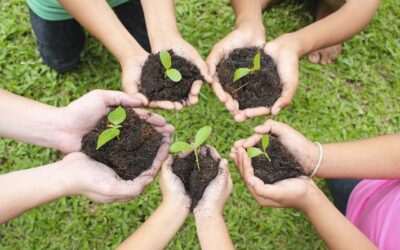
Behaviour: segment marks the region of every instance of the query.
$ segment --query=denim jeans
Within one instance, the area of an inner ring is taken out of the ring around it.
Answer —
[[[361,180],[357,179],[326,179],[326,182],[329,189],[331,193],[333,198],[334,204],[343,215],[345,215],[347,207],[348,200],[350,196],[351,193],[355,187]]]
[[[45,64],[61,73],[67,72],[72,70],[80,63],[80,55],[85,43],[85,36],[84,31],[80,24],[74,19],[63,20],[59,21],[51,21],[45,20],[38,16],[30,9],[30,19],[36,38],[39,52]],[[133,0],[115,7],[114,10],[120,21],[130,33],[145,50],[150,51],[150,45],[147,33],[143,11],[140,2]]]

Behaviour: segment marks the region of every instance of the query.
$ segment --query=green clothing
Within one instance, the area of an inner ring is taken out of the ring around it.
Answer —
[[[56,21],[72,19],[73,18],[63,7],[59,2],[58,0],[27,0],[29,6],[35,14],[44,19],[50,21]],[[107,0],[108,4],[112,7],[115,7],[129,1],[130,0]],[[82,0],[85,1],[87,0]]]

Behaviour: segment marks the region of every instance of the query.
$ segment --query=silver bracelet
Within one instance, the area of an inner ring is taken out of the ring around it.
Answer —
[[[313,178],[316,174],[321,164],[323,156],[323,149],[322,145],[318,142],[315,142],[315,145],[316,143],[319,147],[320,155],[319,153],[319,158],[317,164],[312,173],[310,176],[310,178]]]

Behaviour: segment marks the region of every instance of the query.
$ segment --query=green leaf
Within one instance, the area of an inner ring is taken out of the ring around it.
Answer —
[[[265,151],[269,144],[269,136],[267,135],[263,135],[262,138],[262,146],[264,150]]]
[[[252,147],[251,147],[247,149],[247,153],[250,158],[252,158],[260,155],[264,153],[258,148]]]
[[[171,57],[168,51],[160,51],[159,55],[160,57],[161,62],[164,67],[166,70],[170,69],[171,65]]]
[[[239,68],[234,72],[234,76],[233,80],[234,82],[247,75],[251,72],[251,69],[245,68]]]
[[[260,52],[258,52],[253,59],[253,70],[256,71],[260,69]]]
[[[178,141],[178,142],[173,143],[170,148],[170,152],[174,153],[188,151],[192,151],[193,149],[193,147],[189,144],[185,142]]]
[[[108,114],[108,118],[109,122],[110,122],[116,126],[122,123],[126,118],[126,113],[124,109],[120,106]]]
[[[177,69],[171,68],[166,71],[167,76],[173,81],[175,82],[179,82],[182,78],[181,74]]]
[[[198,131],[195,137],[195,146],[198,148],[205,142],[211,133],[211,129],[212,130],[211,126],[204,126]]]
[[[99,135],[96,149],[97,150],[105,144],[113,139],[118,136],[119,136],[120,132],[120,130],[116,128],[110,128],[105,130]]]

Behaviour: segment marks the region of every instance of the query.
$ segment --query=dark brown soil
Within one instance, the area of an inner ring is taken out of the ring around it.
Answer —
[[[82,152],[83,152],[95,160],[100,162],[110,167],[124,180],[132,180],[146,170],[150,168],[156,155],[158,150],[162,143],[163,136],[159,133],[148,123],[142,120],[131,110],[126,109],[127,116],[120,129],[119,140],[116,138],[108,142],[98,150],[96,150],[97,141],[100,133],[106,129],[108,124],[107,116],[103,117],[92,131],[85,135],[82,141]]]
[[[188,156],[184,158],[174,157],[172,168],[173,172],[181,179],[185,187],[186,192],[192,200],[191,209],[192,210],[196,207],[204,192],[209,183],[216,177],[219,171],[219,161],[216,161],[212,158],[209,147],[203,147],[199,149],[199,153],[200,171],[198,168],[195,159],[194,153],[189,154]]]
[[[235,99],[239,102],[239,109],[254,108],[264,106],[271,107],[281,95],[282,91],[282,86],[276,65],[273,61],[271,57],[263,52],[262,49],[255,47],[250,48],[244,48],[236,49],[229,54],[227,58],[221,61],[217,66],[217,74],[220,82],[225,91],[227,92]],[[234,72],[240,67],[253,68],[253,58],[259,50],[261,53],[260,70],[251,73],[233,83]]]
[[[276,137],[270,135],[270,143],[267,149],[267,152],[272,161],[271,162],[263,155],[252,158],[252,165],[254,169],[254,174],[259,178],[266,184],[272,184],[281,180],[301,176],[306,174],[301,166],[295,159],[293,155],[280,143]],[[255,146],[262,150],[261,142]]]
[[[172,67],[180,71],[182,78],[178,83],[174,82],[167,77],[165,77],[165,70],[160,60],[159,53],[150,55],[146,61],[142,69],[141,80],[141,84],[138,90],[147,97],[149,101],[160,101],[164,100],[181,102],[182,103],[188,98],[192,85],[195,80],[203,80],[200,70],[193,64],[184,58],[176,55],[171,49],[169,51],[172,61]]]

